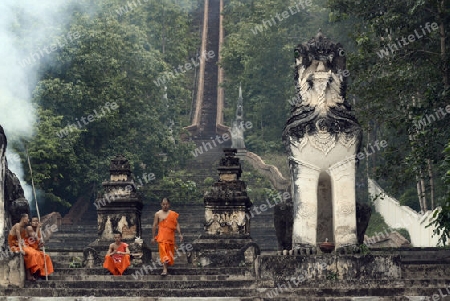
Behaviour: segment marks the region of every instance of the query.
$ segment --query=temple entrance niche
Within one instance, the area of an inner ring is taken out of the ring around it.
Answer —
[[[318,221],[317,230],[317,244],[324,242],[328,239],[329,242],[334,242],[334,227],[333,210],[331,178],[327,172],[321,172],[319,176],[317,195],[318,208],[322,208],[317,213],[317,223]]]

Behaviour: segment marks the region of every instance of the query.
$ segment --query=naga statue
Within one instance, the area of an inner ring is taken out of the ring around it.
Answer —
[[[283,133],[283,141],[288,151],[290,172],[292,183],[293,216],[292,245],[293,250],[305,250],[315,252],[317,246],[326,241],[334,243],[336,249],[358,245],[355,191],[355,157],[360,147],[363,132],[346,99],[346,78],[342,76],[346,63],[341,44],[333,42],[319,31],[317,36],[295,48],[295,80],[298,102],[294,103]]]

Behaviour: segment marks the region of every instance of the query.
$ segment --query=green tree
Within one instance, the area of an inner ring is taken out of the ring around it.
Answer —
[[[176,6],[173,1],[166,1],[167,6],[157,5],[159,1],[151,1],[121,17],[105,13],[107,7],[118,7],[124,3],[117,1],[106,1],[96,4],[97,14],[86,14],[80,7],[75,6],[69,27],[61,29],[65,36],[69,32],[78,35],[76,39],[55,51],[47,59],[40,62],[39,82],[34,89],[34,101],[38,109],[39,119],[36,130],[36,136],[28,142],[29,150],[33,165],[36,185],[48,194],[48,198],[67,207],[65,202],[74,203],[81,195],[93,199],[102,181],[108,177],[109,163],[111,157],[119,153],[123,154],[131,161],[133,172],[137,175],[151,172],[156,174],[156,179],[161,178],[165,168],[172,166],[182,166],[188,156],[192,146],[179,140],[183,120],[180,116],[186,113],[185,102],[190,100],[192,83],[188,76],[172,81],[165,92],[164,86],[158,86],[153,83],[163,71],[172,71],[172,64],[189,59],[188,54],[194,52],[192,48],[194,38],[192,34],[185,34],[190,30],[191,18],[184,7]],[[150,46],[153,29],[143,21],[137,27],[136,22],[143,13],[151,20],[151,14],[162,15],[162,9],[168,10],[167,23],[167,37],[171,37],[167,45],[174,52],[171,56],[163,54],[159,48]],[[161,153],[165,154],[167,161],[161,160]],[[180,33],[173,28],[182,29]],[[20,144],[15,147],[20,151]],[[176,33],[184,36],[177,37]]]

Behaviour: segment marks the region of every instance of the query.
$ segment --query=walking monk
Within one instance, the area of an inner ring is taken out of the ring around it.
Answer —
[[[109,245],[109,249],[105,257],[105,260],[103,266],[104,268],[108,269],[111,274],[116,275],[122,275],[125,270],[130,266],[130,252],[127,244],[121,241],[123,235],[119,232],[114,232],[114,238],[115,242]]]
[[[183,239],[178,221],[177,221],[179,214],[174,211],[169,210],[170,206],[170,202],[167,198],[163,198],[161,205],[162,209],[156,213],[152,229],[152,243],[158,242],[159,246],[159,251],[160,259],[163,265],[163,269],[162,276],[167,276],[167,269],[168,265],[172,266],[174,263],[175,239],[175,229],[179,234],[181,242]],[[155,236],[157,227],[158,229],[158,234],[159,235]]]
[[[46,276],[45,271],[45,267],[47,270],[47,275],[48,275],[54,272],[53,265],[49,255],[45,253],[45,264],[44,261],[44,253],[40,250],[44,245],[42,241],[42,237],[41,226],[38,217],[32,217],[31,222],[31,226],[27,226],[28,237],[26,241],[27,245],[32,248],[39,252],[38,261],[38,265],[42,267],[39,271],[39,276],[44,277]]]

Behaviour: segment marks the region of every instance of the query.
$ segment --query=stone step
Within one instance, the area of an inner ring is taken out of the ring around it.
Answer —
[[[196,288],[151,289],[141,289],[138,291],[125,288],[103,288],[100,282],[97,288],[75,288],[69,287],[57,289],[51,288],[46,288],[0,289],[0,295],[12,297],[13,296],[35,296],[30,300],[35,300],[36,297],[44,297],[46,301],[48,296],[56,297],[72,297],[76,296],[85,297],[85,299],[74,299],[78,301],[97,301],[97,296],[108,297],[106,296],[123,297],[127,300],[133,300],[130,298],[140,298],[136,300],[152,300],[146,297],[158,297],[154,300],[180,300],[180,297],[192,297],[195,301],[199,297],[205,298],[204,300],[215,300],[210,297],[222,297],[226,296],[241,297],[249,297],[254,296],[254,289],[246,288],[204,288],[200,289]],[[161,296],[168,297],[176,297],[171,299],[160,299]],[[101,300],[111,300],[109,297]],[[91,296],[95,298],[88,299]],[[21,301],[24,299],[17,299]],[[56,300],[62,300],[59,298]]]
[[[155,274],[146,275],[142,276],[138,275],[122,275],[121,279],[129,281],[216,281],[239,280],[249,280],[247,276],[241,275],[242,276],[218,275],[173,275],[169,272],[169,276],[160,276],[161,270],[160,268]],[[105,271],[105,275],[67,275],[49,276],[49,280],[54,281],[68,281],[66,282],[75,281],[110,281],[113,276],[111,275],[106,275],[106,269]]]
[[[255,284],[253,280],[244,280],[240,279],[236,280],[230,280],[226,279],[217,281],[218,280],[168,280],[169,276],[159,276],[159,280],[154,280],[146,279],[142,280],[128,279],[118,276],[110,276],[94,281],[84,280],[62,281],[55,280],[28,282],[25,283],[25,288],[38,289],[45,289],[49,288],[56,289],[72,288],[87,289],[94,289],[98,288],[105,289],[109,289],[114,291],[119,289],[138,290],[141,292],[142,290],[175,289],[188,289],[219,288],[254,288]]]
[[[290,296],[292,297],[287,296],[276,298],[278,297],[266,298],[262,297],[257,299],[253,298],[241,298],[241,301],[270,301],[274,300],[287,301],[423,301],[429,299],[423,299],[431,296],[390,296],[386,297],[380,296],[376,296],[370,295],[372,296],[348,297],[316,297],[310,296],[306,297],[298,296]]]
[[[206,276],[210,275],[217,276],[235,276],[233,277],[242,276],[251,277],[251,271],[243,267],[212,268],[206,267],[197,268],[195,267],[180,264],[176,262],[174,267],[169,267],[168,270],[170,275],[175,275],[186,276],[193,275]],[[101,267],[89,269],[81,268],[69,268],[65,267],[61,268],[56,267],[53,274],[49,277],[58,276],[75,276],[98,275],[107,275],[107,270]],[[156,269],[151,270],[147,268],[147,272],[141,268],[135,268],[131,267],[126,270],[126,275],[122,276],[134,279],[133,275],[160,275],[162,268],[157,264],[155,264]]]
[[[0,289],[0,294],[11,296],[100,296],[127,296],[154,297],[159,296],[172,297],[222,297],[226,296],[243,297],[262,297],[254,300],[394,300],[392,296],[439,296],[440,290],[446,296],[445,286],[437,287],[399,287],[381,286],[340,288],[340,282],[328,283],[328,288],[314,288],[312,283],[309,288],[296,288],[283,290],[272,288],[256,288],[254,282],[249,281],[166,281],[168,280],[143,282],[123,280],[119,277],[114,277],[119,279],[112,281],[86,282],[80,281],[61,281],[58,285],[58,281],[40,281],[33,283],[34,287],[28,287],[21,289]],[[415,300],[413,299],[399,299],[403,300]],[[414,299],[418,300],[428,300],[426,299]]]
[[[280,300],[282,299],[276,298],[243,297],[153,297],[105,297],[83,296],[85,297],[19,297],[5,297],[4,301],[111,301],[179,301],[259,301]],[[427,300],[431,296],[407,296],[373,297],[308,297],[296,296],[292,297],[282,298],[283,301],[420,301]]]
[[[380,300],[392,300],[393,296],[425,296],[430,299],[403,299],[406,300],[433,300],[430,298],[434,295],[439,296],[439,290],[444,288],[442,287],[409,287],[395,288],[387,286],[387,287],[354,288],[346,289],[340,289],[339,287],[333,288],[332,287],[320,289],[311,288],[286,290],[281,292],[274,290],[276,289],[259,290],[260,294],[269,300],[289,300],[335,300],[337,296],[350,298],[351,297],[355,298],[349,300],[359,300],[355,297],[363,297],[372,296],[372,298],[377,297],[384,297]],[[325,299],[312,299],[315,297],[320,297]],[[300,295],[305,299],[297,299]],[[434,299],[437,300],[449,300],[447,299]],[[370,300],[379,300],[377,299],[367,299]]]

